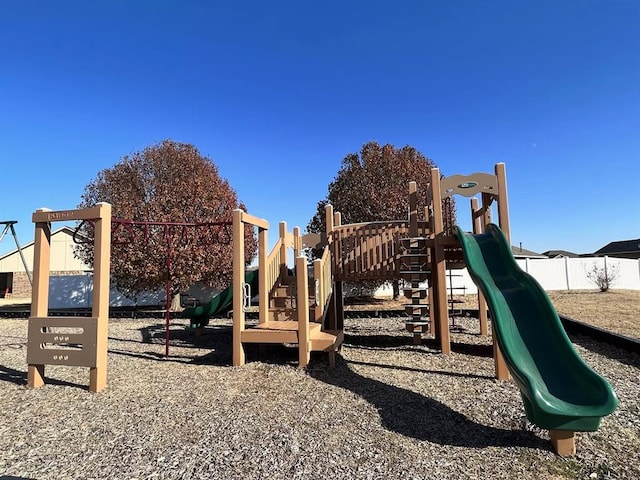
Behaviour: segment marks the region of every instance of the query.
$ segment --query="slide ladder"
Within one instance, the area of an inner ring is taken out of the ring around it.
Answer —
[[[405,320],[406,329],[413,334],[414,344],[420,344],[422,334],[428,333],[429,319],[424,317],[429,316],[429,304],[424,302],[428,295],[428,290],[419,285],[428,280],[431,275],[426,237],[409,237],[400,240],[403,251],[399,261],[400,265],[400,276],[411,286],[403,289],[404,296],[412,302],[404,305],[405,311],[409,317]]]

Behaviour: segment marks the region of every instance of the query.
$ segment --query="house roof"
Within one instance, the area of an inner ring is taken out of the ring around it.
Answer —
[[[515,246],[511,245],[511,251],[515,258],[547,258],[546,256],[526,249],[519,246]]]
[[[74,229],[67,226],[64,226],[52,232],[51,235],[52,237],[59,234],[66,234],[70,236],[74,236]],[[4,259],[8,257],[17,253],[19,248],[15,248],[9,251],[4,254],[0,255],[0,260]],[[35,241],[31,241],[25,244],[19,246],[22,251],[23,250],[34,245]],[[77,234],[81,236],[81,234]]]
[[[543,256],[544,255],[550,258],[566,257],[571,258],[577,258],[581,255],[571,252],[563,250],[550,250],[543,252]]]
[[[594,255],[609,255],[632,254],[640,254],[640,239],[632,239],[634,240],[615,241],[608,244],[595,252],[594,251]]]

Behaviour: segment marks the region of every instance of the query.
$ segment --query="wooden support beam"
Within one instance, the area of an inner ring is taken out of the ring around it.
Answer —
[[[95,222],[94,247],[94,264],[93,287],[92,316],[97,318],[96,355],[96,365],[90,369],[90,379],[89,390],[94,393],[106,388],[107,382],[108,322],[109,318],[110,278],[111,228],[111,204],[101,202],[96,205],[98,216]]]
[[[259,277],[259,323],[263,323],[267,321],[269,317],[269,293],[267,260],[268,256],[268,229],[259,228],[258,237],[258,265],[259,269],[258,273]]]
[[[487,303],[480,289],[478,289],[477,299],[478,305],[480,329],[480,333],[483,337],[488,335],[488,326]],[[477,198],[475,197],[471,199],[471,206],[473,225],[473,234],[479,234],[483,232],[482,217]]]
[[[297,283],[297,296],[296,303],[297,307],[298,333],[299,363],[299,368],[306,368],[309,362],[311,349],[310,342],[309,319],[309,304],[308,281],[307,264],[306,257],[302,256],[297,256],[295,262],[297,275],[296,279]]]
[[[240,366],[245,364],[245,353],[242,341],[242,333],[245,329],[245,318],[243,300],[243,288],[245,277],[245,267],[244,262],[245,258],[244,247],[244,224],[242,221],[243,211],[237,208],[233,213],[233,304],[233,357],[232,362],[234,366]]]
[[[444,248],[440,242],[444,234],[444,223],[442,207],[442,196],[440,178],[440,171],[436,168],[431,168],[431,186],[433,202],[433,213],[432,238],[434,243],[431,251],[432,265],[432,277],[435,313],[435,319],[433,315],[431,319],[436,322],[436,336],[439,341],[441,350],[443,354],[450,354],[451,350],[448,311],[446,285],[446,269]]]
[[[575,456],[576,452],[575,439],[575,432],[563,430],[549,430],[549,434],[552,445],[557,454],[563,457]]]

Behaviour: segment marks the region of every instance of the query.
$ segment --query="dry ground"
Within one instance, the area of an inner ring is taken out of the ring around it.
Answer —
[[[598,432],[577,434],[577,457],[563,460],[551,451],[547,434],[527,422],[515,383],[494,380],[490,338],[477,335],[477,319],[457,318],[461,330],[452,332],[453,354],[443,357],[431,340],[414,347],[400,318],[346,319],[345,342],[334,371],[328,371],[326,355],[315,355],[307,372],[296,368],[297,351],[293,348],[247,349],[248,365],[231,368],[231,328],[228,320],[213,320],[203,336],[195,337],[182,319],[171,322],[171,357],[164,360],[164,324],[159,319],[114,319],[110,322],[108,388],[99,394],[87,393],[88,368],[46,367],[47,384],[39,390],[26,389],[26,320],[0,318],[0,478],[53,479],[292,479],[323,478],[346,479],[487,479],[571,479],[640,478],[640,356],[578,336],[571,337],[580,356],[613,384],[621,403],[616,411],[604,419]],[[612,295],[586,294],[585,298],[606,299],[605,304],[590,310],[618,312],[626,293]],[[564,314],[582,320],[574,309]]]

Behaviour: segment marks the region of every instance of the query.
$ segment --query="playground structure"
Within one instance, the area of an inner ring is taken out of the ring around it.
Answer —
[[[617,406],[616,396],[608,382],[588,367],[576,353],[544,291],[528,276],[523,288],[519,268],[500,268],[506,264],[516,265],[510,247],[505,165],[498,163],[494,174],[480,173],[441,178],[438,168],[432,169],[424,217],[420,220],[417,209],[417,185],[412,181],[409,186],[409,218],[402,220],[341,225],[341,214],[327,205],[325,212],[326,228],[324,238],[307,243],[323,247],[322,255],[313,268],[314,293],[310,293],[306,258],[298,253],[307,245],[295,229],[292,238],[282,223],[279,242],[268,257],[265,249],[268,224],[239,210],[234,211],[233,363],[240,366],[245,362],[244,343],[290,343],[298,345],[300,367],[307,366],[311,350],[330,351],[330,364],[343,339],[343,282],[370,280],[393,280],[401,276],[409,285],[403,293],[411,302],[404,307],[408,316],[406,326],[418,344],[425,333],[434,335],[443,355],[451,352],[447,298],[446,270],[468,266],[478,287],[480,334],[487,335],[487,306],[491,309],[493,324],[492,333],[496,378],[506,381],[512,373],[521,391],[526,414],[533,424],[548,430],[554,450],[562,456],[575,455],[575,431],[595,431],[603,416],[610,414]],[[244,316],[246,294],[242,235],[246,224],[259,228],[259,290],[270,294],[260,296],[259,319],[257,326],[246,328]],[[469,198],[480,193],[481,201],[471,198],[473,234],[466,234],[453,226],[449,199],[457,193]],[[500,231],[502,251],[472,254],[470,245]],[[277,308],[275,303],[290,286],[296,286],[295,303],[288,303],[285,310]],[[288,275],[284,260],[287,247],[294,247],[296,265],[294,279]],[[497,204],[499,227],[492,223],[492,205]],[[420,287],[426,279],[428,288]],[[502,349],[509,354],[505,360]]]
[[[523,280],[510,251],[505,164],[498,163],[493,174],[480,173],[441,178],[438,168],[432,169],[425,210],[421,220],[417,210],[417,183],[409,183],[409,214],[406,220],[341,225],[341,215],[327,205],[325,235],[301,235],[298,227],[289,233],[284,222],[279,223],[279,238],[271,252],[267,252],[269,223],[240,209],[233,210],[232,234],[233,254],[233,284],[206,308],[190,311],[196,324],[203,325],[212,314],[233,306],[233,366],[245,364],[245,344],[296,344],[299,367],[307,367],[312,351],[328,352],[331,367],[344,339],[343,282],[367,280],[393,280],[400,276],[407,282],[406,327],[418,344],[426,333],[433,335],[443,355],[451,352],[447,298],[446,270],[468,266],[478,287],[480,334],[487,335],[487,305],[491,311],[496,378],[507,380],[510,371],[522,393],[526,415],[532,423],[549,431],[553,446],[560,455],[575,454],[574,431],[596,431],[602,417],[616,409],[617,400],[611,386],[588,367],[575,352],[543,290],[527,277]],[[91,367],[90,391],[97,392],[106,386],[106,352],[108,315],[109,253],[111,228],[109,204],[99,204],[91,209],[55,212],[40,210],[32,215],[36,226],[36,255],[34,265],[34,289],[28,339],[28,385],[35,388],[44,384],[44,364],[59,364]],[[95,229],[95,279],[92,319],[47,318],[49,222],[59,220],[91,220]],[[473,235],[454,228],[449,206],[451,196],[458,194],[468,197],[481,194],[481,203],[471,198]],[[244,237],[248,226],[258,229],[258,270],[247,272]],[[256,291],[260,292],[257,323],[247,324],[245,313]],[[312,247],[323,251],[310,269],[303,249]],[[498,206],[499,227],[492,224],[492,203]],[[287,255],[292,248],[295,261],[293,271],[287,266]],[[55,332],[59,329],[81,329],[83,334]]]
[[[286,232],[286,224],[281,222],[278,242],[268,257],[266,252],[268,223],[239,210],[234,211],[234,275],[233,300],[234,335],[234,365],[243,365],[245,357],[243,343],[287,343],[299,345],[300,367],[307,366],[310,351],[321,350],[330,352],[330,362],[343,337],[343,283],[371,280],[392,281],[400,276],[411,286],[404,289],[404,295],[412,302],[405,306],[408,315],[407,328],[413,335],[415,343],[420,343],[422,335],[429,333],[435,336],[443,354],[451,353],[446,281],[446,268],[462,268],[462,254],[458,240],[454,237],[452,216],[445,217],[445,208],[453,194],[471,196],[481,193],[483,206],[479,207],[476,198],[471,201],[474,228],[480,229],[491,221],[491,203],[497,202],[500,225],[509,232],[505,166],[497,163],[494,175],[481,173],[468,176],[456,175],[442,179],[438,168],[431,169],[432,184],[428,186],[428,204],[421,220],[417,208],[417,183],[409,183],[409,219],[341,225],[341,214],[328,205],[325,210],[326,231],[323,236],[313,235],[300,236],[298,228],[292,233]],[[247,304],[245,262],[242,238],[246,224],[258,228],[258,265],[260,300],[258,325],[247,328],[244,314]],[[321,258],[315,261],[310,284],[305,257],[299,253],[308,246],[322,247]],[[495,341],[496,377],[507,380],[508,372]],[[488,333],[486,304],[479,295],[481,334]],[[294,248],[295,274],[289,275],[286,263],[287,248]],[[419,285],[425,281],[430,282],[427,289]]]
[[[318,235],[301,236],[299,228],[294,228],[293,232],[287,232],[286,223],[281,222],[279,226],[279,238],[271,252],[267,254],[269,223],[238,209],[233,211],[233,263],[234,267],[233,282],[233,365],[243,365],[245,361],[244,345],[250,343],[267,344],[271,343],[298,344],[299,367],[307,367],[312,351],[328,351],[330,365],[334,366],[335,354],[343,340],[342,323],[338,323],[337,307],[342,305],[342,301],[337,299],[332,279],[329,247],[325,245],[321,258],[314,261],[312,279],[310,283],[307,260],[302,253],[303,248],[317,245]],[[261,293],[259,297],[259,318],[256,325],[247,327],[245,312],[252,296],[246,287],[245,276],[244,234],[246,225],[258,227],[258,288]],[[287,252],[293,248],[295,261],[295,271],[293,276],[287,266]]]
[[[107,203],[99,203],[92,208],[77,210],[55,211],[40,209],[33,214],[32,219],[35,224],[33,287],[31,313],[28,324],[27,359],[28,366],[27,381],[28,387],[37,388],[44,385],[45,365],[60,365],[90,367],[89,391],[98,392],[105,388],[107,381],[107,356],[109,305],[109,288],[111,225],[111,205]],[[72,317],[48,317],[49,264],[50,255],[51,221],[92,220],[95,226],[94,247],[94,279],[92,313],[90,318]]]

